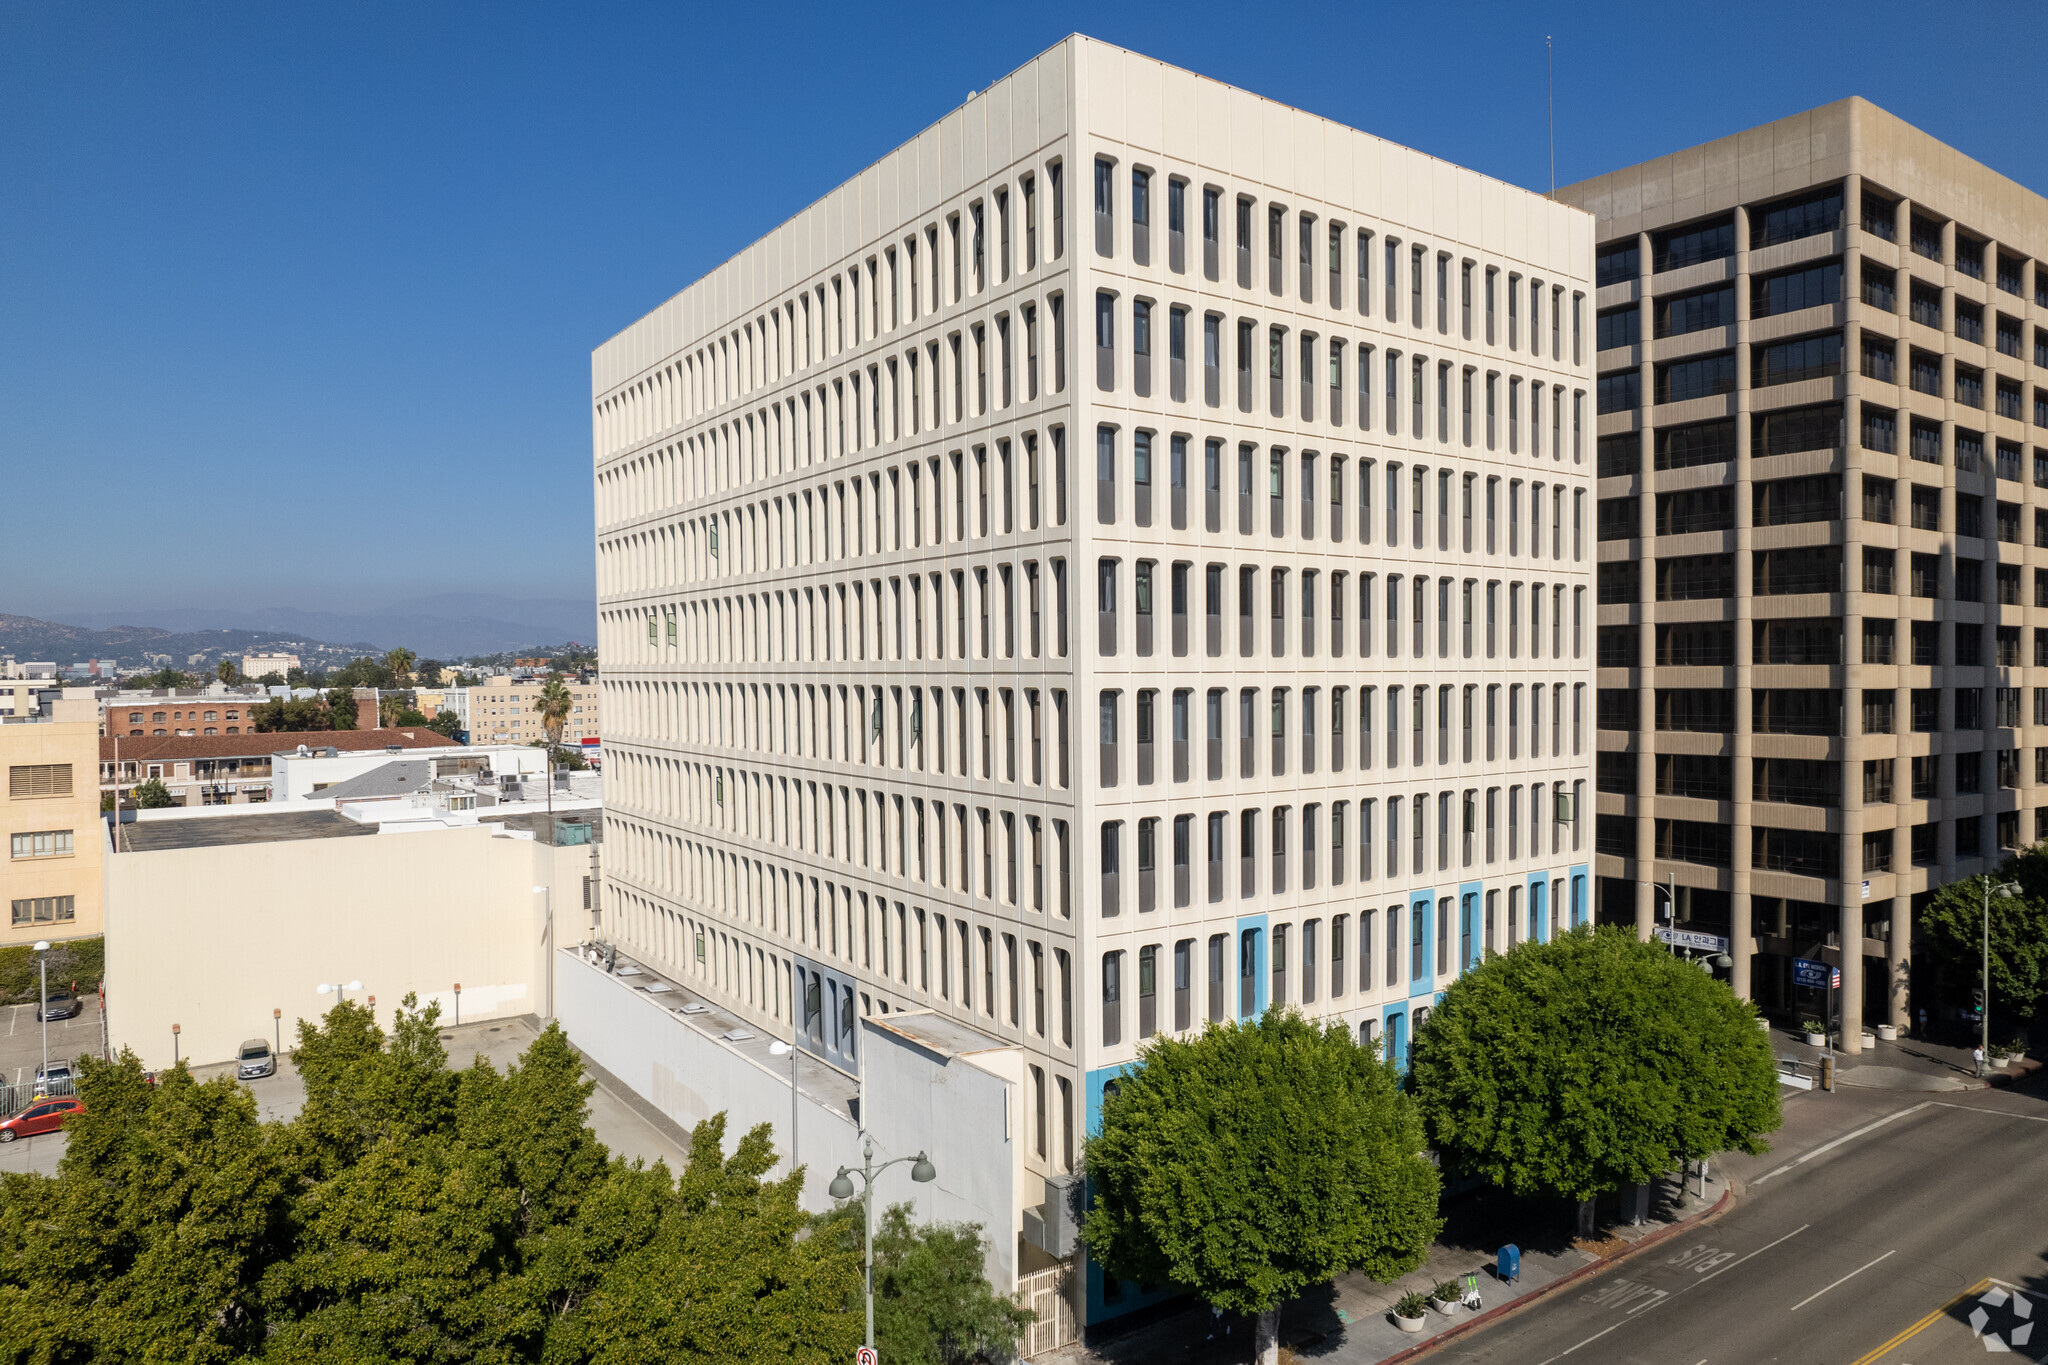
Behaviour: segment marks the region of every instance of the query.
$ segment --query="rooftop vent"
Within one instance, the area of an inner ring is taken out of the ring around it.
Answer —
[[[340,756],[340,750],[335,746],[330,745],[325,747],[323,751],[323,756],[329,758],[336,758]]]
[[[398,744],[391,744],[384,747],[387,754],[400,754],[403,750],[403,746]]]
[[[756,1035],[751,1031],[744,1028],[735,1028],[720,1035],[722,1039],[730,1043],[737,1043],[754,1039]]]

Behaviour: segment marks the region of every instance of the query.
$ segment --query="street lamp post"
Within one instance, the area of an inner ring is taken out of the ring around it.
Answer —
[[[323,995],[337,994],[341,1001],[345,1001],[347,992],[351,990],[361,990],[363,986],[362,980],[351,980],[338,985],[323,982],[317,986],[316,993]]]
[[[33,945],[38,957],[41,984],[40,991],[39,1018],[42,1040],[42,1084],[48,1085],[48,1071],[47,968],[47,953],[52,945],[46,940],[39,940]]]
[[[273,1008],[275,1050],[281,1054],[281,1008]]]
[[[863,1178],[862,1197],[864,1231],[864,1273],[866,1322],[865,1345],[872,1351],[874,1344],[874,1311],[872,1265],[872,1182],[877,1174],[891,1166],[912,1161],[911,1179],[919,1183],[928,1183],[936,1179],[936,1170],[923,1150],[914,1157],[900,1157],[877,1166],[873,1163],[874,1143],[871,1135],[863,1133],[864,1168],[857,1172],[842,1166],[828,1188],[828,1194],[834,1199],[845,1200],[854,1194],[850,1174],[861,1174]]]
[[[533,893],[542,895],[544,904],[544,943],[546,951],[543,962],[543,974],[545,982],[547,1016],[551,1021],[554,1017],[554,984],[552,899],[550,886],[534,885],[531,889]]]
[[[1982,1011],[1980,1017],[1980,1048],[1977,1072],[1980,1076],[1986,1073],[1989,1055],[1989,1013],[1991,1000],[1989,982],[1989,908],[1993,892],[2003,897],[2017,897],[2022,889],[2015,881],[1993,885],[1989,874],[1985,874],[1982,917]]]
[[[793,1173],[798,1165],[798,1100],[797,1057],[798,1049],[794,1043],[785,1043],[778,1040],[770,1043],[770,1054],[776,1056],[788,1055],[790,1061],[791,1117],[788,1157],[788,1169]]]

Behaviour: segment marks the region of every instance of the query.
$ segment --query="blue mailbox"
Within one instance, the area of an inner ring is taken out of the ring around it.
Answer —
[[[1519,1279],[1520,1267],[1520,1249],[1512,1243],[1502,1247],[1497,1253],[1496,1268],[1497,1278],[1505,1283],[1513,1283]]]

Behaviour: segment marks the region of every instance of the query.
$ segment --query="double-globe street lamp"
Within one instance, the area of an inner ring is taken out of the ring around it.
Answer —
[[[359,980],[351,980],[338,985],[322,982],[315,988],[320,995],[336,994],[345,1002],[347,992],[363,990],[363,983]]]
[[[872,1260],[872,1183],[876,1174],[894,1165],[912,1161],[911,1178],[917,1183],[928,1183],[936,1179],[936,1170],[923,1150],[914,1157],[900,1157],[877,1166],[873,1162],[875,1148],[872,1136],[863,1133],[864,1166],[858,1172],[842,1166],[828,1188],[828,1195],[837,1200],[846,1200],[855,1194],[849,1175],[860,1174],[863,1179],[861,1194],[864,1230],[864,1269],[866,1328],[864,1342],[871,1352],[874,1347],[874,1310]]]

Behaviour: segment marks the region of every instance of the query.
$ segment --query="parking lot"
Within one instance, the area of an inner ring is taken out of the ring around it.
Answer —
[[[671,1123],[646,1112],[646,1106],[601,1084],[589,1098],[589,1121],[597,1136],[613,1154],[647,1161],[666,1160],[672,1172],[680,1172],[687,1158],[686,1137]],[[504,1019],[443,1029],[441,1034],[452,1068],[465,1069],[479,1053],[501,1072],[515,1064],[536,1033],[526,1019]],[[276,1074],[246,1083],[257,1102],[259,1118],[265,1121],[290,1119],[304,1105],[304,1084],[288,1057],[280,1057]],[[0,1146],[0,1171],[31,1171],[54,1175],[67,1141],[61,1132],[24,1138]],[[0,1059],[12,1072],[19,1059],[22,1079],[28,1079],[41,1059],[39,1029],[33,1005],[15,1008],[11,1031],[0,1029]],[[98,1050],[97,1004],[90,1000],[79,1019],[50,1024],[52,1059]],[[234,1062],[193,1068],[198,1079],[234,1074]],[[67,1040],[60,1050],[60,1035]]]
[[[43,1025],[38,1022],[36,1003],[0,1007],[0,1079],[12,1084],[30,1080],[43,1059]],[[97,1056],[102,1048],[98,998],[90,993],[83,995],[81,1013],[70,1020],[52,1021],[48,1026],[48,1047],[51,1060],[72,1060],[87,1052]]]

